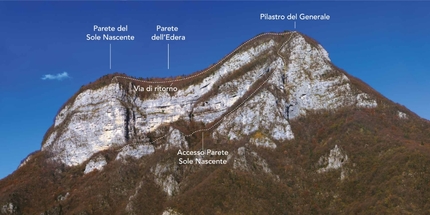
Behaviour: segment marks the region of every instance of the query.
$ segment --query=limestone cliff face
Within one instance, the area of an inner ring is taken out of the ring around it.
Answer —
[[[189,135],[171,127],[167,130],[159,129],[181,120],[203,123],[214,139],[239,140],[244,136],[259,132],[265,133],[264,141],[257,144],[277,148],[271,140],[283,141],[295,138],[288,120],[307,114],[308,110],[334,109],[344,106],[356,106],[366,108],[376,107],[377,103],[372,97],[351,84],[347,76],[332,65],[327,52],[322,46],[308,41],[307,37],[296,32],[290,32],[281,34],[268,34],[249,41],[219,62],[217,66],[199,75],[203,78],[200,82],[184,87],[173,93],[162,92],[154,93],[144,100],[133,89],[134,84],[126,85],[113,81],[95,90],[89,89],[80,93],[75,99],[59,111],[54,123],[54,127],[42,145],[42,150],[52,153],[52,158],[68,166],[76,166],[88,161],[95,153],[112,148],[119,150],[118,159],[129,157],[137,158],[174,147],[187,148],[188,144],[184,137]],[[96,157],[88,163],[86,173],[94,169],[101,169],[105,162]],[[148,133],[156,133],[160,138],[149,142]]]
[[[54,129],[42,146],[42,150],[50,151],[58,161],[70,166],[74,165],[78,165],[85,161],[95,153],[109,148],[115,146],[123,145],[126,141],[130,131],[127,127],[127,123],[130,123],[131,119],[127,117],[127,109],[121,103],[127,96],[118,84],[112,84],[97,90],[88,90],[78,95],[73,103],[64,107],[55,118]]]
[[[428,147],[430,124],[403,107],[390,101],[360,81],[333,65],[326,50],[311,38],[297,32],[262,34],[244,43],[218,62],[207,69],[184,77],[168,78],[135,79],[122,74],[109,74],[81,88],[59,111],[52,126],[46,133],[40,151],[34,152],[23,161],[17,171],[0,182],[0,214],[227,214],[269,213],[328,214],[343,211],[350,214],[360,210],[370,214],[399,214],[414,204],[411,214],[421,214],[427,206],[428,194],[416,188],[428,183],[429,174],[426,168],[430,163]],[[386,196],[392,196],[398,204],[382,212],[363,208],[377,208],[387,201]],[[173,87],[179,90],[172,92],[141,91],[149,86]],[[202,148],[219,152],[220,154],[201,153]],[[395,194],[395,190],[407,190],[409,197],[402,192]],[[370,192],[356,192],[356,187]],[[393,178],[403,183],[393,183]]]

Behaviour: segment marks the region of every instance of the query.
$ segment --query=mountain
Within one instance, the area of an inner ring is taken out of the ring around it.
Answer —
[[[205,69],[186,76],[166,78],[134,78],[119,73],[107,75],[83,87],[61,107],[52,125],[45,134],[40,150],[29,155],[14,173],[0,181],[0,214],[278,214],[430,214],[430,122],[421,118],[403,106],[392,102],[358,79],[332,64],[327,51],[315,40],[301,33],[287,31],[280,33],[265,33],[248,40],[218,62]]]

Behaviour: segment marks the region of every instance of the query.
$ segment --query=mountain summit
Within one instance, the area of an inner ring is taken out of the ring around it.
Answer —
[[[190,126],[173,126],[182,121],[200,125],[190,133],[205,132],[219,143],[222,139],[241,140],[240,136],[245,136],[259,131],[267,133],[268,137],[277,141],[292,140],[294,136],[289,121],[311,110],[333,110],[343,106],[354,106],[372,108],[377,106],[376,98],[351,84],[347,76],[333,67],[327,53],[322,47],[296,32],[262,34],[244,43],[216,64],[205,70],[187,77],[180,77],[170,80],[142,80],[121,76],[112,76],[112,82],[97,89],[85,90],[69,101],[60,111],[55,120],[54,125],[46,135],[46,139],[42,144],[42,151],[52,152],[55,160],[68,166],[80,165],[96,153],[110,148],[121,147],[121,157],[132,146],[139,146],[134,152],[140,154],[151,154],[158,148],[167,148],[189,133],[179,130]],[[167,140],[174,138],[173,143]]]
[[[308,214],[405,213],[424,214],[430,212],[428,183],[430,158],[429,154],[430,124],[404,107],[389,100],[358,79],[333,65],[326,50],[316,41],[298,32],[263,33],[245,42],[218,62],[203,70],[190,75],[171,78],[134,78],[118,73],[105,76],[83,87],[63,105],[45,136],[40,150],[28,156],[14,173],[0,182],[0,214],[269,214]]]

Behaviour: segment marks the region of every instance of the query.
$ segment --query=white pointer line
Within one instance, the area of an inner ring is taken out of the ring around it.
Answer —
[[[294,21],[294,29],[296,29],[296,21]]]
[[[109,66],[111,70],[111,45],[110,43],[110,48],[109,53],[110,51],[109,56]]]
[[[170,65],[168,64],[170,64],[169,59],[170,61],[169,56],[169,44],[167,44],[167,68],[168,70]]]

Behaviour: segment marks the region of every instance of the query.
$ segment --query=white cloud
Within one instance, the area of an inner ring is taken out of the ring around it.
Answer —
[[[70,77],[67,72],[62,72],[64,73],[59,73],[55,75],[47,74],[46,74],[40,79],[45,80],[62,80],[67,78],[71,78]]]

